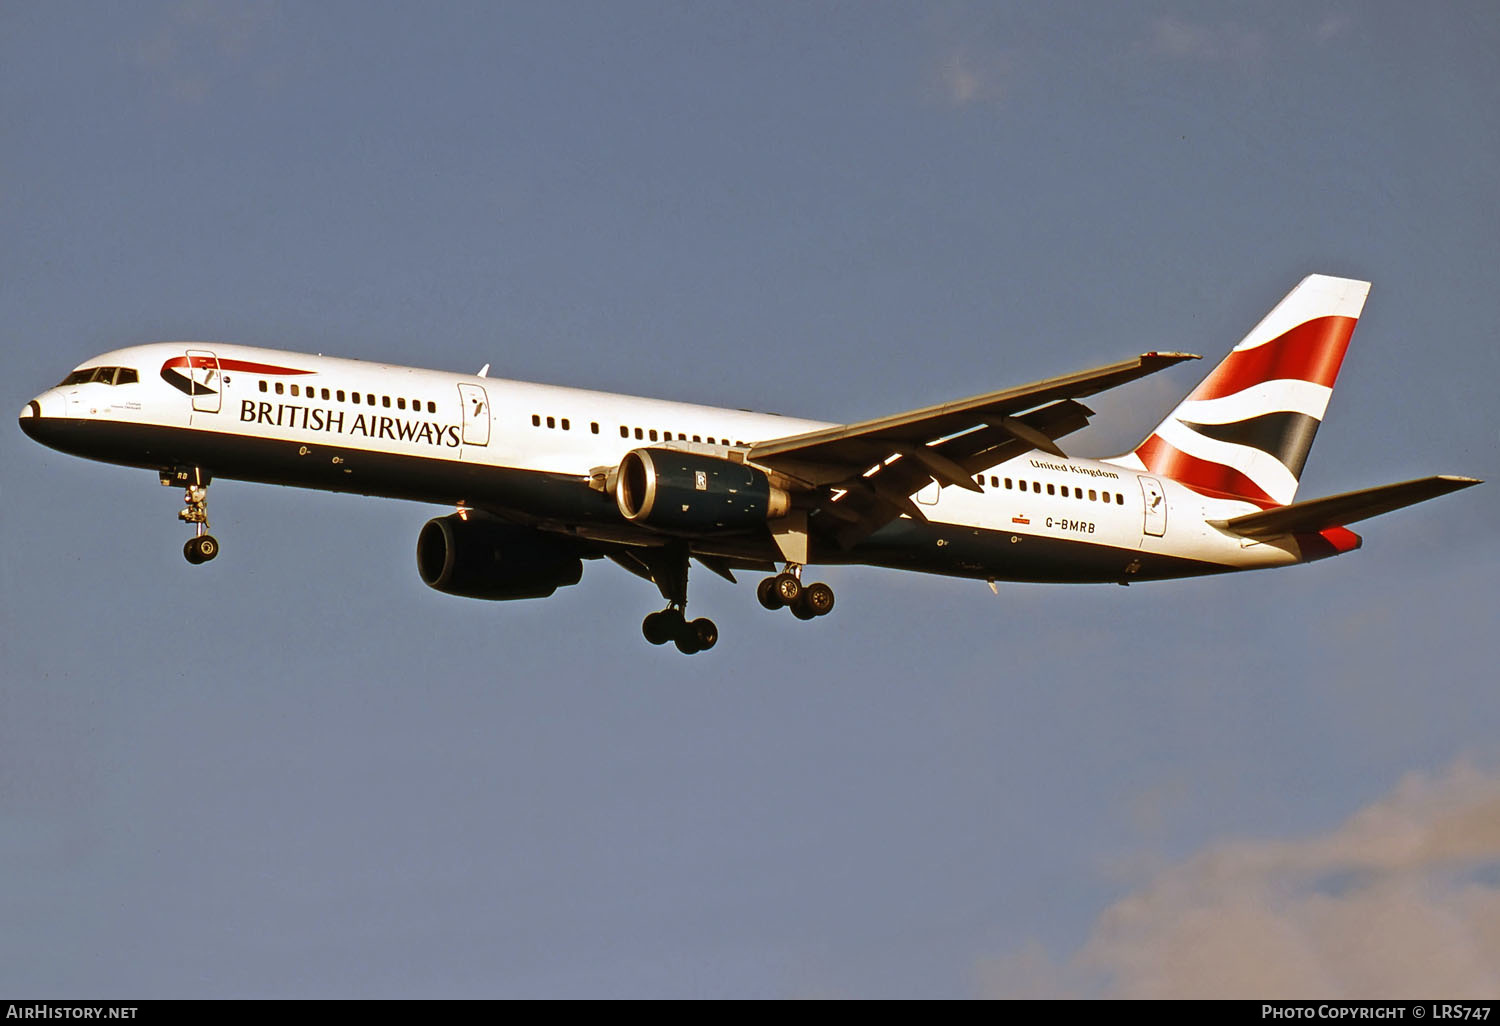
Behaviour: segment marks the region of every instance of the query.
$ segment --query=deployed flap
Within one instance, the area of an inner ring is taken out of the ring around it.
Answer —
[[[1091,412],[1075,399],[1114,387],[1196,356],[1178,353],[1149,353],[1115,364],[852,425],[838,426],[755,443],[745,455],[745,461],[781,475],[794,496],[792,508],[808,512],[808,531],[844,549],[903,514],[917,520],[926,519],[911,497],[931,482],[979,491],[974,474],[1037,447],[1051,453],[1061,452],[1053,440],[1086,425]]]
[[[1446,475],[1440,475],[1392,484],[1292,504],[1225,520],[1208,521],[1211,525],[1250,538],[1265,539],[1292,533],[1315,532],[1356,522],[1480,483],[1478,479]]]

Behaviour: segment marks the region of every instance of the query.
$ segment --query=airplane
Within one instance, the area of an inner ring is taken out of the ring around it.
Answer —
[[[734,583],[736,570],[766,572],[756,589],[760,604],[810,621],[834,609],[832,588],[802,580],[809,565],[864,564],[995,582],[1136,582],[1293,565],[1349,552],[1362,542],[1346,525],[1482,482],[1446,474],[1297,502],[1298,481],[1371,284],[1313,274],[1300,282],[1133,451],[1104,460],[1068,456],[1057,443],[1094,415],[1081,399],[1193,358],[1190,353],[1150,352],[1109,365],[868,421],[844,425],[541,384],[443,372],[220,343],[160,342],[119,349],[87,360],[26,405],[18,419],[26,435],[64,453],[158,472],[161,485],[184,487],[187,562],[202,565],[220,552],[207,518],[207,489],[216,477],[452,505],[456,512],[427,521],[417,536],[417,568],[426,585],[451,595],[493,600],[541,598],[580,581],[585,560],[608,559],[657,586],[667,606],[644,617],[645,639],[690,654],[714,648],[719,632],[712,620],[686,617],[690,560]]]

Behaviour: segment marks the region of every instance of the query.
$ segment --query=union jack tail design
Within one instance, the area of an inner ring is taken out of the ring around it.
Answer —
[[[1330,394],[1371,284],[1367,282],[1312,274],[1299,283],[1134,451],[1111,461],[1173,479],[1202,494],[1247,500],[1265,508],[1292,503],[1308,452],[1328,405]]]

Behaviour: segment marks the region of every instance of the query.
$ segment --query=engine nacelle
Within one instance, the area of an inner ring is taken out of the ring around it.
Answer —
[[[641,448],[626,453],[615,476],[615,494],[619,510],[627,520],[656,529],[694,531],[747,529],[787,514],[791,502],[787,492],[773,485],[764,471],[736,462],[707,455],[660,448]]]
[[[565,542],[531,529],[505,523],[483,514],[469,513],[467,520],[457,514],[431,520],[420,531],[417,547],[418,569],[423,582],[436,590],[460,596],[492,600],[542,598],[550,595],[559,587],[578,583],[582,575],[582,561],[577,551]]]

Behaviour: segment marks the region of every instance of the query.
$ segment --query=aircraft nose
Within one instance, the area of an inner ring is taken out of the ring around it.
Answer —
[[[19,417],[19,423],[22,430],[30,437],[37,440],[43,415],[42,399],[46,396],[39,396],[28,403],[21,411]]]

